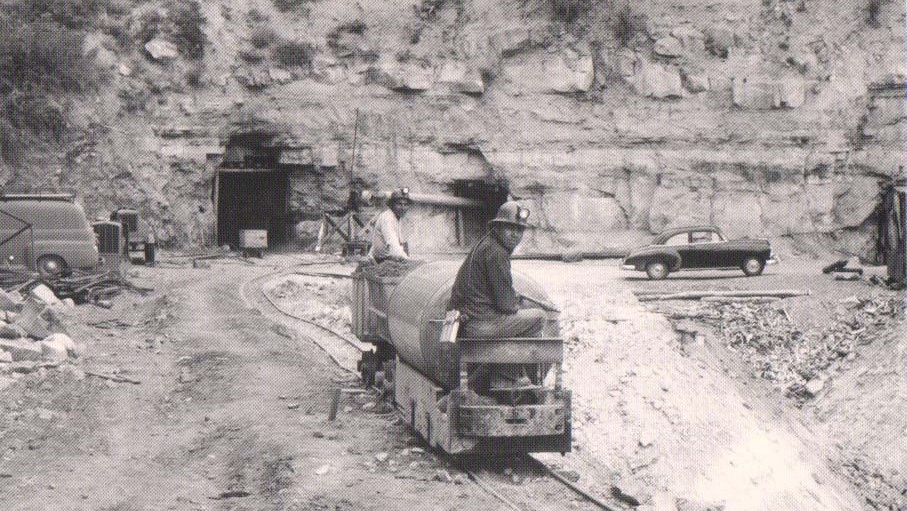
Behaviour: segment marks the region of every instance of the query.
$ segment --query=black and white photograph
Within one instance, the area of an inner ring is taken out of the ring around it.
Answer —
[[[0,0],[0,510],[33,511],[907,511],[907,3],[900,0]]]

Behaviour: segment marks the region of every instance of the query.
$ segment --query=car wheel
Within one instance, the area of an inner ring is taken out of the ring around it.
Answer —
[[[646,272],[649,278],[653,280],[658,280],[666,278],[669,272],[667,265],[663,262],[651,262],[646,267]]]
[[[764,268],[764,262],[760,259],[756,257],[748,257],[744,262],[741,268],[747,276],[756,276],[761,274]]]
[[[36,265],[38,273],[42,276],[57,276],[62,275],[66,272],[67,268],[65,261],[61,257],[53,255],[48,256],[43,256],[39,258]]]

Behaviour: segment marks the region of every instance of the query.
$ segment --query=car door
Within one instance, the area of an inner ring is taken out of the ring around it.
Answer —
[[[674,250],[680,255],[680,268],[688,268],[687,259],[690,257],[689,252],[690,247],[689,240],[689,232],[682,232],[672,236],[665,241],[664,246]]]
[[[711,230],[697,230],[690,232],[689,259],[689,268],[716,268],[723,267],[720,258],[722,242],[718,234]]]

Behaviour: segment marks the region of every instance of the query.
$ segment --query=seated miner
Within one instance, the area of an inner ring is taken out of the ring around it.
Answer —
[[[406,243],[403,238],[400,221],[406,214],[412,202],[409,196],[409,188],[401,188],[393,192],[387,202],[388,208],[377,216],[373,221],[372,244],[368,256],[378,264],[388,260],[408,260],[409,256]]]
[[[529,210],[512,201],[504,204],[500,207],[496,217],[489,222],[490,232],[475,245],[460,268],[453,285],[450,308],[461,312],[461,335],[467,338],[486,338],[531,337],[539,335],[545,326],[546,312],[537,308],[522,308],[520,295],[514,290],[511,269],[511,255],[521,240],[528,225]]]

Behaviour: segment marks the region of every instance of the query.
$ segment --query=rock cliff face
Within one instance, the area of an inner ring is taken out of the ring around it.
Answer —
[[[530,202],[540,228],[527,241],[528,247],[590,249],[632,244],[663,228],[692,223],[716,223],[730,235],[819,239],[828,247],[871,257],[873,250],[873,216],[883,179],[898,174],[904,150],[904,5],[884,3],[877,28],[869,24],[865,1],[742,0],[593,3],[569,21],[557,19],[554,0],[436,0],[357,3],[339,0],[303,2],[291,12],[280,12],[267,0],[203,2],[208,45],[201,65],[178,58],[154,59],[141,47],[124,49],[100,33],[87,48],[112,70],[111,86],[73,109],[88,135],[62,155],[38,155],[22,168],[5,168],[0,177],[11,183],[59,183],[79,188],[88,209],[100,211],[122,202],[136,203],[158,228],[160,239],[175,244],[212,244],[216,214],[212,192],[216,175],[235,136],[262,134],[269,147],[281,148],[281,164],[296,169],[292,206],[309,215],[344,204],[352,165],[357,184],[378,188],[408,186],[416,191],[450,193],[454,179],[506,180],[512,194]],[[443,249],[456,239],[453,212],[426,208],[413,214],[416,248]],[[125,16],[136,18],[150,3]]]

